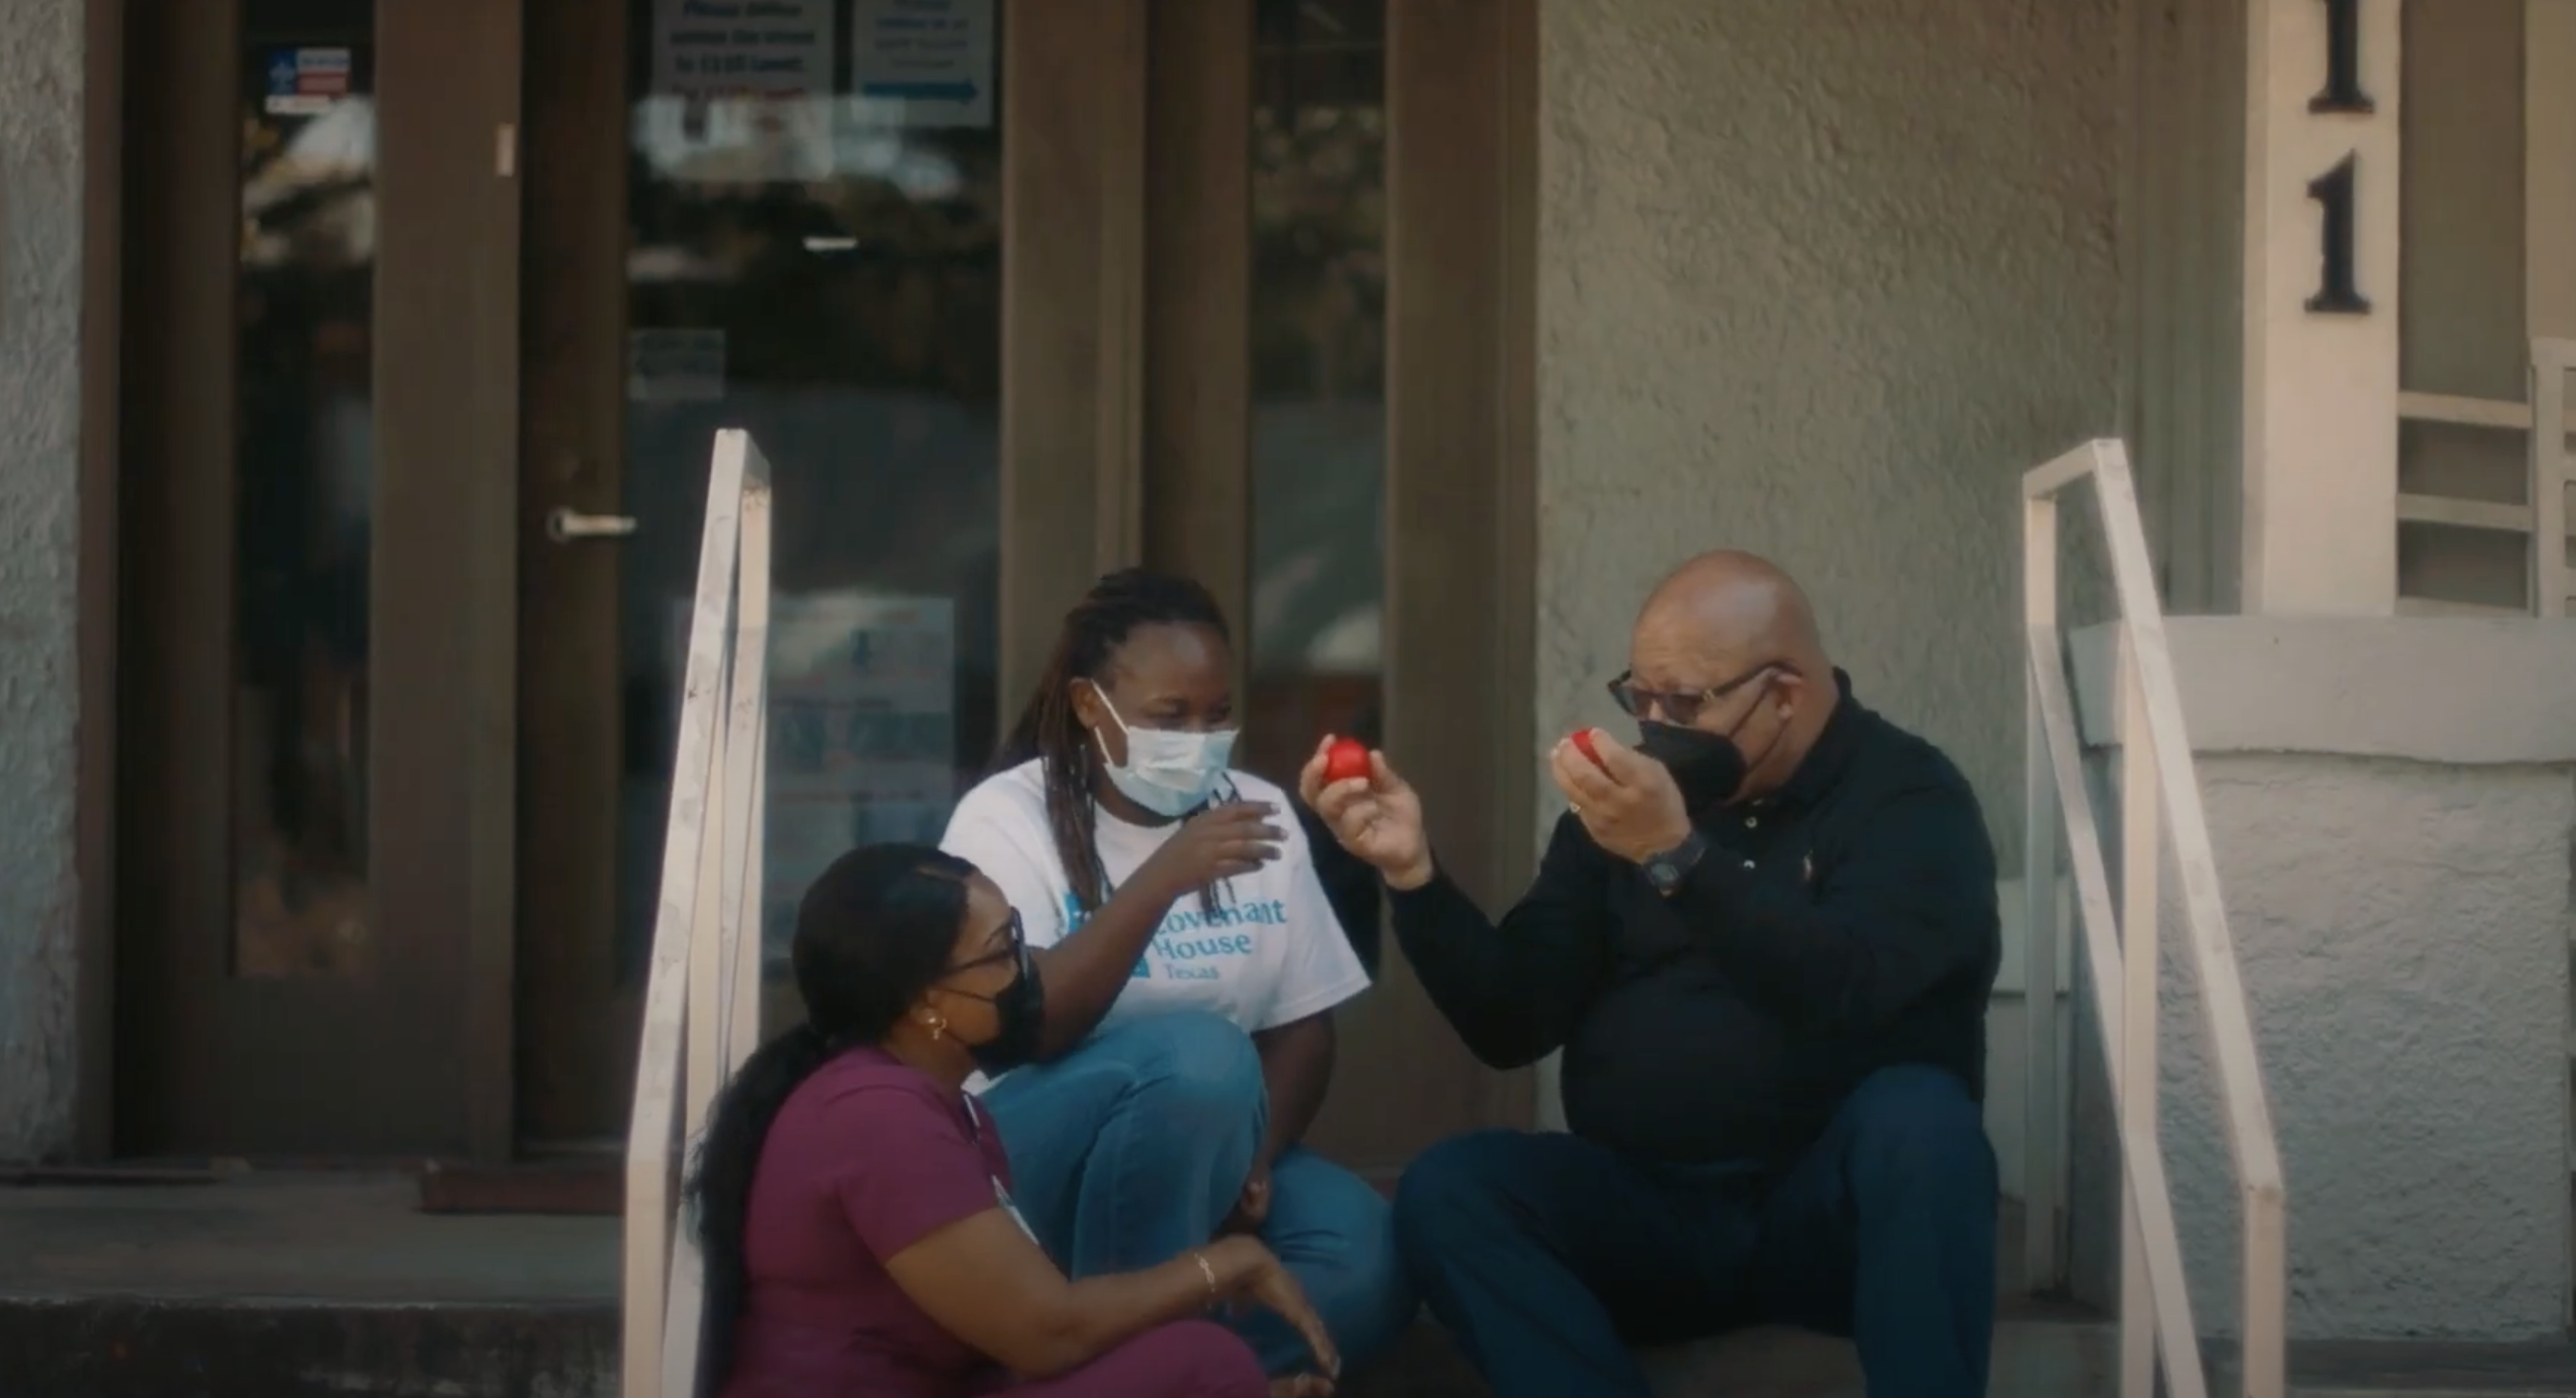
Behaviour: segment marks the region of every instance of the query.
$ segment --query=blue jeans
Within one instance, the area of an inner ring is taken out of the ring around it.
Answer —
[[[1015,1201],[1043,1245],[1076,1278],[1151,1267],[1206,1245],[1236,1206],[1266,1128],[1267,1101],[1259,1057],[1247,1033],[1221,1017],[1196,1011],[1116,1021],[1056,1062],[1017,1069],[984,1094],[1012,1164]],[[1295,1146],[1273,1163],[1271,1206],[1260,1235],[1302,1285],[1350,1368],[1364,1363],[1398,1338],[1418,1309],[1396,1254],[1390,1206],[1371,1185],[1310,1151]],[[1306,1345],[1274,1315],[1252,1311],[1235,1322],[1273,1375],[1309,1367]]]
[[[1957,1078],[1928,1066],[1881,1069],[1852,1093],[1817,1142],[1783,1172],[1655,1167],[1570,1135],[1490,1132],[1448,1140],[1416,1160],[1397,1191],[1397,1232],[1408,1269],[1436,1316],[1456,1334],[1499,1398],[1652,1398],[1629,1343],[1671,1343],[1753,1323],[1784,1323],[1854,1338],[1871,1398],[1973,1398],[1986,1392],[1995,1296],[1996,1166],[1978,1108]]]

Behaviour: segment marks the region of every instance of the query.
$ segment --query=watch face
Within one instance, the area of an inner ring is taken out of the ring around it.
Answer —
[[[1651,886],[1661,895],[1669,896],[1678,889],[1690,869],[1705,851],[1704,839],[1695,831],[1679,848],[1648,857],[1643,867]]]

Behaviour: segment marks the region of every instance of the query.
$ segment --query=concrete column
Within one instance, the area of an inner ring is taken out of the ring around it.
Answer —
[[[2399,6],[2370,0],[2351,6],[2357,39],[2354,92],[2333,91],[2334,15],[2347,7],[2313,0],[2248,0],[2244,281],[2243,608],[2248,614],[2382,616],[2395,612],[2398,435]],[[2337,301],[2325,272],[2329,245],[2349,250],[2358,301]],[[2350,176],[2350,238],[2327,228],[2339,170]]]
[[[81,357],[84,255],[84,5],[63,0],[0,0],[0,111],[0,1160],[32,1158],[67,1151],[73,1142],[79,904],[76,867]]]

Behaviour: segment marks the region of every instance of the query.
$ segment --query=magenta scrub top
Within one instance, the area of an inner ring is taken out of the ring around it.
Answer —
[[[941,1329],[894,1283],[883,1262],[942,1227],[1006,1202],[1009,1177],[1006,1154],[981,1106],[876,1048],[857,1048],[832,1059],[792,1093],[770,1130],[756,1169],[745,1233],[748,1290],[724,1398],[826,1398],[830,1395],[939,1398],[989,1388],[1000,1376],[990,1361]]]

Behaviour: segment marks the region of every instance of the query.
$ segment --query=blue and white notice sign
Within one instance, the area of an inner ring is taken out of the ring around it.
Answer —
[[[901,126],[990,128],[994,118],[994,0],[854,0],[852,19],[852,83],[858,97],[898,112]]]

